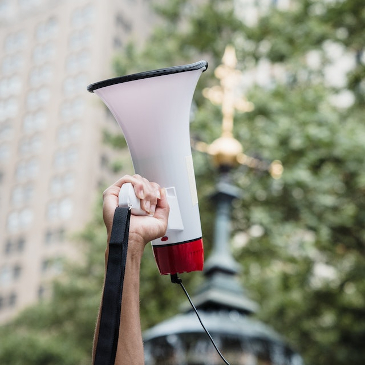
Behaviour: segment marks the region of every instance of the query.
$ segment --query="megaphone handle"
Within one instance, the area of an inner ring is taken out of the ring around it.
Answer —
[[[148,215],[145,211],[141,209],[140,203],[140,199],[137,198],[132,183],[126,183],[122,185],[119,195],[119,207],[131,208],[131,214],[136,215]],[[168,203],[170,207],[170,211],[168,221],[168,225],[167,230],[171,230],[180,231],[184,230],[181,214],[176,193],[174,186],[169,188],[166,188],[166,194]]]
[[[127,183],[123,184],[120,190],[119,197],[119,206],[122,207],[127,208],[131,208],[131,214],[136,215],[142,216],[143,215],[148,215],[145,211],[141,209],[140,201],[137,197],[134,190],[133,185],[130,183]]]

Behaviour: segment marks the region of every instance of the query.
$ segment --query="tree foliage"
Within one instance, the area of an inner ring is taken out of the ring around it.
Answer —
[[[132,53],[118,60],[119,69],[134,71],[129,65],[147,69],[159,65],[183,63],[205,58],[210,62],[210,69],[201,77],[195,96],[196,110],[191,128],[194,137],[208,143],[219,137],[221,116],[218,109],[202,98],[200,89],[217,83],[212,70],[220,63],[226,44],[234,44],[238,57],[240,70],[252,75],[265,63],[270,65],[271,74],[266,75],[269,81],[252,83],[246,90],[247,98],[255,104],[255,111],[235,116],[235,136],[243,144],[246,154],[267,160],[280,159],[285,169],[281,180],[273,180],[270,176],[243,168],[234,171],[235,183],[245,191],[244,200],[235,203],[233,214],[234,239],[232,243],[236,257],[243,265],[242,279],[251,294],[261,305],[260,318],[275,327],[304,357],[307,364],[363,364],[365,353],[361,345],[365,338],[364,283],[365,266],[364,253],[364,172],[365,132],[361,117],[364,113],[364,75],[363,30],[364,12],[361,2],[354,0],[327,2],[312,0],[292,1],[289,9],[281,10],[273,6],[262,13],[255,26],[247,26],[238,17],[232,1],[182,2],[169,2],[168,8],[158,9],[167,22],[155,32],[152,39],[141,53]],[[204,234],[209,233],[205,243],[210,243],[211,217],[203,195],[213,186],[211,167],[206,156],[196,152],[194,156],[200,199]],[[344,56],[354,61],[344,74],[342,83],[331,79],[337,58]],[[340,102],[345,98],[349,101],[345,107]]]
[[[232,213],[232,250],[243,268],[242,280],[251,295],[261,306],[258,316],[277,330],[301,353],[307,364],[329,365],[348,364],[362,365],[365,360],[365,231],[364,226],[365,210],[364,129],[365,58],[363,50],[363,27],[365,14],[361,0],[326,1],[314,0],[293,0],[289,9],[280,9],[273,6],[262,12],[255,26],[246,26],[231,0],[191,1],[159,1],[156,11],[162,20],[142,51],[130,44],[114,62],[115,73],[122,74],[192,62],[202,58],[209,60],[209,70],[200,78],[194,99],[194,122],[190,125],[193,138],[209,143],[220,135],[221,115],[219,108],[203,98],[202,88],[218,84],[213,71],[219,64],[227,43],[235,46],[240,70],[251,76],[264,64],[269,64],[270,71],[263,82],[257,80],[245,88],[246,97],[256,105],[253,112],[236,115],[234,135],[241,141],[246,154],[268,160],[281,159],[285,169],[281,179],[275,181],[267,174],[240,167],[233,172],[234,182],[245,191],[243,200],[235,202]],[[0,330],[0,364],[85,364],[90,360],[91,342],[103,275],[103,255],[105,234],[99,213],[81,236],[86,243],[84,262],[69,269],[68,275],[55,285],[53,297],[48,301],[26,311],[15,321]],[[141,309],[143,328],[148,327],[175,313],[182,298],[165,278],[158,275],[151,252],[147,249],[142,272],[141,295]],[[194,157],[205,246],[208,252],[212,238],[213,212],[207,197],[214,187],[214,170],[205,154],[195,152]],[[340,83],[332,82],[329,72],[339,55],[346,55],[354,61]],[[200,280],[200,275],[187,275],[188,287]],[[347,107],[340,104],[345,96],[349,101]],[[118,141],[111,136],[105,136],[114,143]]]

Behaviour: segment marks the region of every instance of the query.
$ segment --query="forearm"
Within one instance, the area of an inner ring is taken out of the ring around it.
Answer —
[[[124,283],[122,299],[120,324],[118,345],[117,350],[115,365],[128,365],[132,364],[139,365],[144,365],[144,357],[142,337],[140,321],[139,306],[140,266],[142,253],[136,253],[129,250],[127,257],[126,269]]]
[[[144,247],[144,243],[139,241],[138,237],[130,237],[126,263],[122,297],[119,337],[115,365],[136,364],[144,364],[144,360],[142,336],[140,323],[139,310],[139,292],[140,270],[140,265]],[[101,306],[100,306],[94,339],[93,352],[93,358],[95,357],[95,353],[99,330],[100,320]],[[105,255],[105,267],[107,267],[108,255],[108,248]]]

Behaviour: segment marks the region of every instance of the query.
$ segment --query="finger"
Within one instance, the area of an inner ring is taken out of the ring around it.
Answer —
[[[143,183],[144,194],[144,198],[145,199],[141,200],[141,207],[145,212],[146,210],[147,214],[151,215],[151,206],[152,206],[156,204],[157,200],[150,183],[147,179],[144,178],[142,179]]]
[[[159,190],[159,185],[156,183],[149,182],[147,179],[143,178],[145,193],[145,199],[150,201],[151,205],[156,205],[157,203],[157,199],[156,186],[157,184],[158,188]]]
[[[160,190],[161,200],[160,198],[157,202],[156,209],[154,216],[156,218],[165,222],[167,226],[167,221],[170,209],[167,199],[166,194],[166,190],[163,188],[161,188]]]
[[[133,185],[136,196],[141,200],[145,198],[146,194],[146,190],[144,180],[140,175],[136,174],[132,177],[133,180],[132,185]]]
[[[150,184],[151,188],[152,187],[155,198],[152,203],[152,200],[151,202],[150,215],[154,215],[156,208],[157,204],[157,200],[160,199],[161,199],[161,195],[160,190],[161,188],[159,184],[152,182]]]
[[[161,189],[160,185],[154,182],[149,183],[152,185],[155,191],[156,197],[157,199],[161,199],[161,195],[160,190]]]
[[[150,182],[146,179],[137,174],[133,175],[126,175],[121,178],[117,181],[104,192],[104,197],[111,195],[115,197],[118,197],[121,186],[126,183],[130,183],[133,185],[136,196],[140,199],[141,209],[148,213],[149,215],[153,215],[156,209],[157,204],[157,200],[161,198],[160,185],[156,183]]]
[[[132,176],[130,175],[126,175],[121,178],[113,184],[110,188],[119,188],[118,193],[119,193],[121,186],[126,183],[130,183],[133,185],[136,196],[140,199],[144,199],[144,187],[143,180],[141,176],[137,174],[136,174]]]

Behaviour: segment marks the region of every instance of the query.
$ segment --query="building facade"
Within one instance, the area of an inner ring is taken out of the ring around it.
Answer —
[[[114,76],[111,61],[114,54],[121,52],[128,41],[142,44],[155,20],[151,14],[148,0],[60,0],[0,0],[0,323],[6,322],[23,308],[46,295],[50,279],[62,271],[62,258],[77,255],[70,237],[73,232],[81,230],[93,214],[98,189],[103,183],[110,184],[115,177],[108,166],[108,148],[101,143],[103,129],[120,130],[113,118],[109,116],[99,99],[85,90],[88,84]]]

